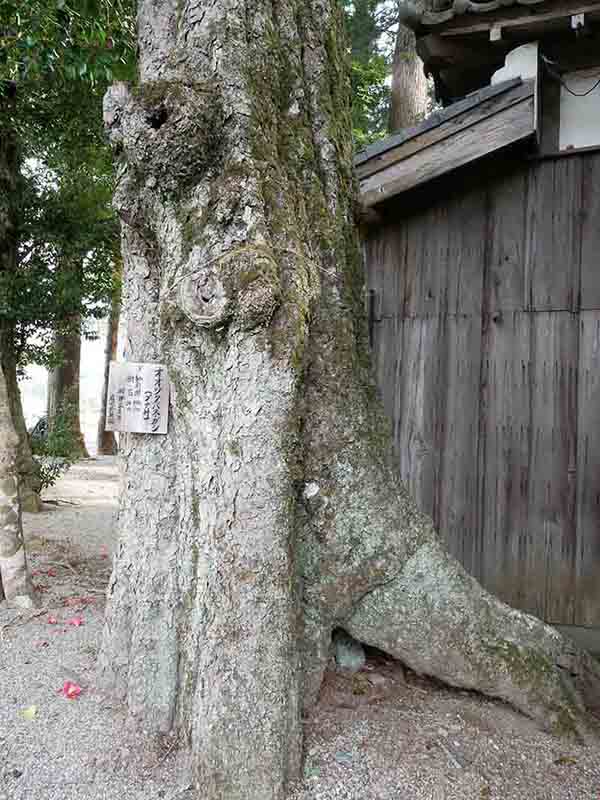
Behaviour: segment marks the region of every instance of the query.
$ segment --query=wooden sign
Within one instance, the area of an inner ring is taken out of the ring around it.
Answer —
[[[123,362],[111,362],[110,367],[105,430],[113,431],[159,434],[166,434],[168,426],[169,385],[166,367],[160,364]]]

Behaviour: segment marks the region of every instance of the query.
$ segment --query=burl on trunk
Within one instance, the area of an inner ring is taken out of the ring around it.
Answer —
[[[353,187],[346,50],[338,0],[230,0],[193,2],[142,0],[139,7],[140,82],[134,90],[118,84],[106,97],[104,118],[121,167],[116,203],[123,221],[124,305],[129,359],[166,363],[173,388],[168,436],[127,435],[123,447],[125,470],[120,515],[121,544],[111,583],[100,665],[104,681],[115,688],[147,729],[181,731],[190,746],[200,795],[208,800],[281,800],[301,761],[301,709],[316,700],[334,627],[398,657],[415,670],[504,699],[549,727],[585,731],[591,723],[586,711],[598,696],[600,670],[552,629],[488,596],[442,549],[432,525],[397,481],[389,457],[389,437],[371,374],[363,314],[363,275],[353,220]]]

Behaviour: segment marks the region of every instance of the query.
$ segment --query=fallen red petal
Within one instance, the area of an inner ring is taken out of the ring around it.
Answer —
[[[63,686],[62,690],[62,694],[68,699],[75,699],[82,693],[82,688],[78,685],[70,681],[66,681]]]
[[[58,623],[58,619],[54,616],[48,616],[47,620],[48,624],[52,624],[53,625]]]
[[[53,568],[47,570],[46,575],[50,577],[56,577],[57,574],[55,569]]]
[[[78,627],[84,624],[84,619],[81,617],[73,617],[71,618],[66,620],[66,624],[69,625],[73,626]]]
[[[63,599],[63,605],[69,607],[84,606],[93,602],[92,598],[84,596],[74,596]]]

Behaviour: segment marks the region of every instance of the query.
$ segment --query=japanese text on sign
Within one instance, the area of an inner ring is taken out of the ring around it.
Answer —
[[[168,420],[169,385],[165,366],[160,364],[122,362],[111,362],[110,367],[107,403],[106,423],[105,427],[107,431],[115,431],[160,434],[167,434]]]

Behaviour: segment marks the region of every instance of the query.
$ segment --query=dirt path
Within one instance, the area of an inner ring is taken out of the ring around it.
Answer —
[[[146,800],[150,798],[192,800],[185,758],[168,738],[148,741],[126,727],[124,710],[118,702],[95,689],[94,667],[101,634],[105,590],[115,544],[114,520],[119,479],[114,458],[78,463],[47,496],[52,502],[41,515],[26,515],[25,528],[35,580],[44,607],[32,613],[0,608],[0,800]],[[600,800],[600,744],[582,748],[540,733],[532,723],[505,706],[467,693],[447,690],[410,673],[376,653],[371,653],[365,671],[353,677],[329,673],[319,705],[306,721],[306,757],[304,782],[293,790],[291,800]],[[79,698],[70,701],[60,691],[68,680],[82,688]]]

